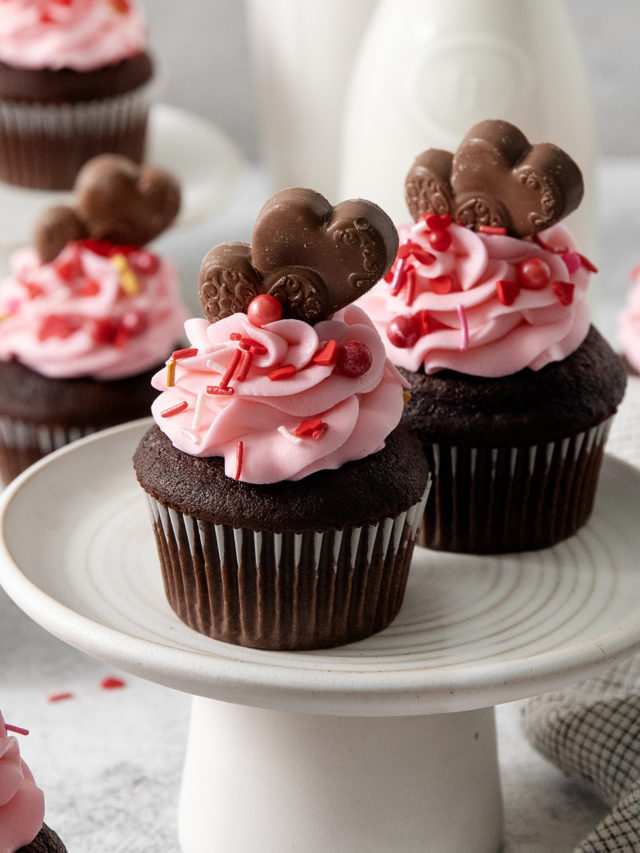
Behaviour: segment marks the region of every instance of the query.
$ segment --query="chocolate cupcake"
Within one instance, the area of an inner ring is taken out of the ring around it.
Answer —
[[[154,396],[149,380],[164,358],[167,340],[180,341],[185,311],[180,300],[175,266],[143,246],[172,222],[179,208],[180,189],[171,175],[150,166],[141,167],[117,155],[102,155],[83,166],[75,185],[76,207],[57,206],[44,212],[35,227],[34,246],[17,251],[12,258],[12,274],[0,284],[0,472],[6,483],[35,460],[78,437],[115,424],[147,415]]]
[[[148,116],[153,91],[154,65],[146,48],[147,30],[145,17],[132,0],[68,0],[64,2],[4,0],[0,17],[0,180],[26,187],[54,190],[71,188],[79,169],[91,158],[105,152],[117,153],[141,163],[145,150]]]
[[[57,834],[44,823],[44,798],[41,790],[36,786],[32,773],[21,757],[17,738],[9,734],[7,730],[27,734],[26,730],[6,725],[0,712],[0,850],[10,853],[66,853],[66,848]]]
[[[434,488],[417,541],[430,548],[475,553],[521,551],[549,546],[575,533],[590,517],[609,424],[624,393],[625,377],[617,356],[590,323],[585,290],[594,267],[580,252],[559,220],[578,206],[583,193],[579,169],[563,151],[549,144],[531,145],[515,126],[501,121],[484,121],[471,129],[455,153],[429,150],[417,158],[406,180],[407,203],[416,223],[400,227],[399,255],[389,275],[358,302],[371,316],[386,345],[388,355],[411,383],[411,397],[402,419],[421,439],[434,475]]]
[[[173,355],[153,383],[161,393],[151,408],[156,423],[142,439],[133,459],[138,480],[148,496],[167,598],[177,615],[192,628],[215,639],[247,646],[278,650],[322,648],[359,640],[389,625],[402,603],[416,532],[428,488],[428,468],[418,441],[398,426],[404,403],[404,381],[386,358],[382,342],[364,312],[348,304],[391,266],[398,243],[392,221],[375,205],[358,199],[333,207],[312,190],[292,189],[276,194],[265,204],[255,223],[251,244],[224,244],[211,251],[202,264],[199,295],[208,320],[191,319],[184,325],[191,346]]]

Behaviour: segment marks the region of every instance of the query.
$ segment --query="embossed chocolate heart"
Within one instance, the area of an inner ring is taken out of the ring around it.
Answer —
[[[427,212],[450,213],[455,220],[473,229],[481,226],[504,227],[510,235],[521,237],[531,236],[551,226],[577,208],[583,196],[582,175],[577,165],[563,150],[549,143],[531,144],[520,130],[508,122],[497,120],[485,120],[471,128],[453,155],[434,149],[423,152],[415,161],[406,179],[406,196],[409,209],[415,219]]]
[[[56,206],[45,211],[37,222],[34,231],[34,243],[42,262],[48,262],[54,259],[70,239],[90,238],[120,244],[142,246],[154,239],[172,223],[180,209],[180,187],[175,178],[165,170],[149,165],[140,166],[120,155],[104,154],[89,160],[78,174],[74,187],[76,206]]]
[[[322,195],[310,189],[290,188],[277,193],[265,203],[255,222],[251,244],[223,244],[210,251],[202,265],[199,286],[200,300],[206,315],[211,322],[236,311],[246,311],[250,301],[258,292],[272,294],[283,304],[283,315],[315,323],[330,316],[368,290],[389,270],[396,256],[398,245],[397,231],[390,219],[377,205],[361,199],[345,201],[334,208]]]

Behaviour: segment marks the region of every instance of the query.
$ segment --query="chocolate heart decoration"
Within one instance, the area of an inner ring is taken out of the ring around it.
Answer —
[[[409,209],[415,219],[427,212],[448,213],[458,222],[470,228],[483,226],[504,227],[509,234],[518,237],[531,236],[551,226],[577,208],[583,196],[582,175],[577,165],[563,150],[549,143],[531,144],[520,130],[508,122],[497,120],[486,120],[475,125],[466,135],[453,155],[434,149],[423,152],[415,161],[406,179],[406,196]]]
[[[256,293],[270,293],[283,304],[283,315],[315,323],[330,316],[372,287],[391,267],[398,249],[398,235],[392,221],[377,205],[361,199],[345,201],[334,208],[322,195],[310,189],[290,188],[277,193],[265,203],[255,222],[251,244],[223,244],[210,251],[202,265],[199,286],[200,301],[207,317],[212,322],[236,311],[245,311]]]
[[[52,261],[70,240],[88,237],[121,245],[143,246],[164,231],[174,220],[180,208],[180,187],[175,178],[166,171],[150,165],[140,166],[120,155],[104,154],[89,160],[78,174],[74,187],[76,203],[73,207],[57,206],[46,211],[37,222],[34,231],[34,242],[42,262]]]

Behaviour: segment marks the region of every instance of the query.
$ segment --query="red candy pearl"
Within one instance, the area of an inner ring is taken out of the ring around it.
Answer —
[[[451,234],[446,230],[442,229],[440,230],[433,230],[427,234],[427,238],[430,245],[435,251],[443,252],[447,250],[451,243]]]
[[[344,375],[353,378],[360,376],[367,372],[371,366],[372,362],[371,350],[362,342],[353,340],[345,342],[339,349],[337,361],[337,369]]]
[[[393,346],[400,348],[408,348],[414,345],[420,336],[420,328],[414,317],[410,315],[399,315],[390,320],[387,330],[387,336]]]
[[[549,282],[551,277],[551,272],[547,263],[543,259],[531,257],[520,262],[517,266],[517,279],[519,284],[526,289],[537,290],[543,289]]]
[[[261,327],[282,318],[282,306],[277,298],[269,294],[261,294],[253,298],[247,307],[247,315],[250,323],[258,327]]]

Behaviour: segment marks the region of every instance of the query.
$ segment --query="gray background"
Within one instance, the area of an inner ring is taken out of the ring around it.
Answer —
[[[172,0],[144,0],[150,24],[152,46],[163,66],[164,85],[162,97],[165,102],[180,106],[213,121],[226,131],[252,160],[260,159],[260,146],[256,106],[252,84],[244,4],[241,0],[194,0],[183,2]],[[640,109],[638,105],[638,86],[640,82],[640,50],[637,45],[640,28],[640,0],[565,0],[591,79],[596,110],[598,140],[602,154],[609,156],[640,154]]]

